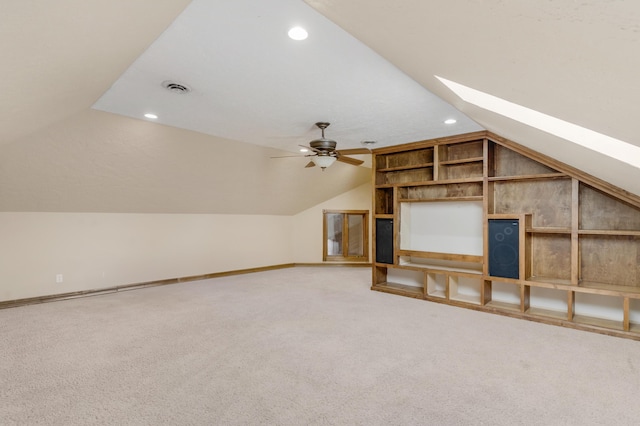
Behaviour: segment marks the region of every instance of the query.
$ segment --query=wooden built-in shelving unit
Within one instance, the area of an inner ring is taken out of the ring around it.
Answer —
[[[547,323],[640,340],[640,198],[580,171],[494,134],[485,131],[373,150],[373,180],[374,220],[393,221],[393,232],[388,241],[374,243],[373,290]],[[379,262],[377,252],[393,253],[387,263]]]

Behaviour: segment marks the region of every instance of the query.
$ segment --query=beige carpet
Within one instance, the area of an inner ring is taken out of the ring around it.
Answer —
[[[290,425],[636,425],[640,423],[640,346],[638,342],[508,318],[370,291],[370,270],[366,268],[328,268],[300,267],[288,269],[158,287],[0,311],[0,424],[5,425],[248,425],[267,424]]]

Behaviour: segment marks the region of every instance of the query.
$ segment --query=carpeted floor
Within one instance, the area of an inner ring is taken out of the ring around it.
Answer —
[[[370,291],[370,269],[299,267],[287,269],[158,287],[0,311],[0,425],[255,425],[259,424],[298,425],[637,425],[640,421],[640,342],[556,327]]]

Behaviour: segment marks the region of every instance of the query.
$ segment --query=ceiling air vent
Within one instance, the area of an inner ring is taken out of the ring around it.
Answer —
[[[168,90],[175,93],[187,93],[191,91],[191,90],[188,86],[168,80],[162,83],[162,86]]]

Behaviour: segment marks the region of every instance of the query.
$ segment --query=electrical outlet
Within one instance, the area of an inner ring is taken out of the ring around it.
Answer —
[[[63,281],[63,274],[57,274],[56,277],[56,283],[62,283]]]

